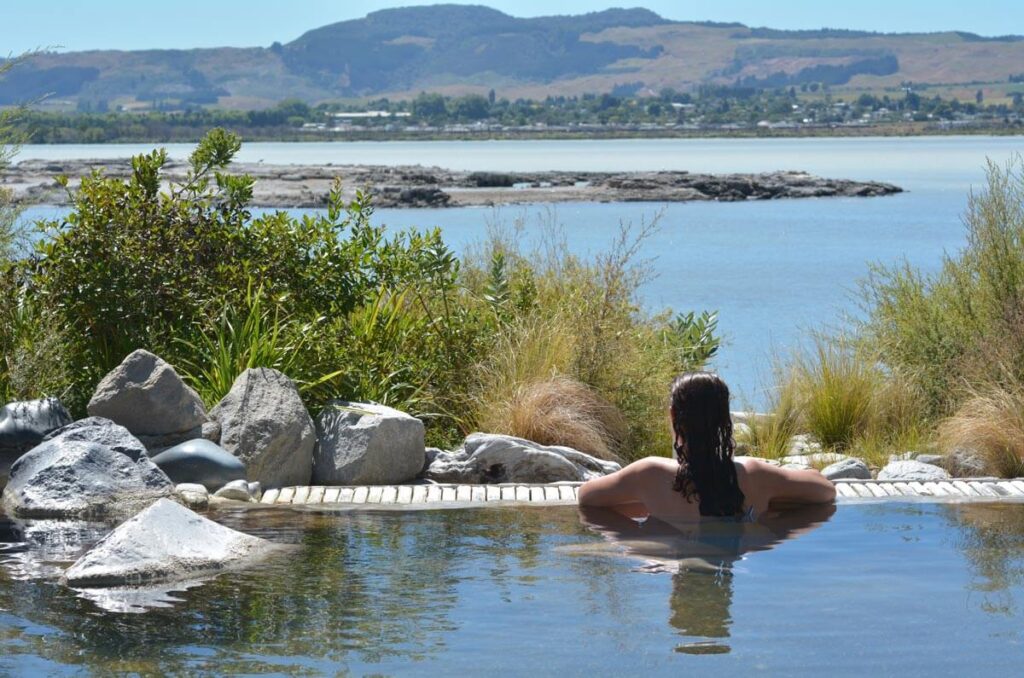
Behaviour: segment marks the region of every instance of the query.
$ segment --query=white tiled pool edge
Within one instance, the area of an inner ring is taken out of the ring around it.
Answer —
[[[446,505],[484,505],[488,504],[571,505],[577,504],[579,483],[545,484],[460,485],[452,484],[325,487],[321,486],[301,486],[267,490],[263,495],[260,503],[264,505],[366,505],[391,506],[412,505],[429,508],[431,504]],[[910,498],[959,501],[1024,501],[1024,479],[967,478],[936,481],[837,480],[837,502],[900,500]]]

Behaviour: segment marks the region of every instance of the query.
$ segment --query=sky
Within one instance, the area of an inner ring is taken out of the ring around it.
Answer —
[[[0,57],[33,49],[58,48],[62,51],[101,49],[183,48],[223,46],[267,46],[276,41],[286,43],[310,29],[338,21],[359,18],[372,11],[397,6],[436,4],[411,0],[3,0],[0,15]],[[1024,0],[716,0],[712,2],[680,0],[639,0],[598,2],[581,0],[479,0],[460,4],[483,4],[516,16],[587,13],[615,6],[643,6],[673,20],[737,21],[747,25],[792,29],[839,28],[893,32],[926,32],[958,29],[985,35],[1024,34]]]

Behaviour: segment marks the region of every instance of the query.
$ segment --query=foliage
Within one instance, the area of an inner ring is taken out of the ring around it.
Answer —
[[[868,345],[894,371],[904,374],[923,396],[927,414],[934,417],[954,412],[972,385],[1002,383],[1005,377],[1024,379],[1024,162],[1019,156],[1002,168],[990,162],[987,172],[988,186],[983,192],[971,195],[964,219],[967,230],[967,246],[961,253],[945,256],[941,272],[932,276],[923,275],[906,264],[891,268],[876,267],[863,288],[871,315],[864,332]]]
[[[940,446],[948,451],[965,449],[978,454],[986,464],[988,472],[1001,477],[1014,478],[1024,475],[1024,384],[1010,377],[1008,385],[991,386],[973,391],[952,416],[943,421],[939,429]]]
[[[657,220],[631,228],[627,226],[608,250],[588,261],[571,253],[550,213],[542,243],[532,251],[523,249],[522,224],[513,230],[495,228],[485,248],[466,262],[465,284],[489,304],[497,331],[492,347],[474,366],[475,381],[470,391],[471,407],[465,429],[497,430],[554,444],[583,445],[603,456],[629,460],[670,450],[666,442],[667,387],[676,373],[700,367],[717,351],[714,315],[651,315],[642,310],[636,297],[647,268],[636,257],[641,243],[657,229]],[[554,404],[560,399],[575,405],[571,414]]]
[[[46,346],[46,358],[63,368],[37,383],[60,391],[73,411],[81,412],[98,379],[134,349],[144,347],[172,362],[209,405],[217,403],[244,369],[270,366],[294,378],[313,414],[332,399],[379,402],[426,418],[429,443],[448,446],[479,427],[585,448],[602,456],[631,458],[649,452],[663,436],[665,389],[675,373],[701,365],[718,350],[714,315],[651,315],[641,310],[636,295],[645,269],[634,261],[638,247],[655,225],[626,230],[609,251],[589,261],[571,255],[563,240],[552,240],[544,253],[525,253],[516,237],[490,241],[483,256],[461,260],[445,245],[438,230],[391,233],[373,223],[370,197],[362,194],[346,205],[335,189],[323,214],[298,218],[279,212],[253,217],[247,209],[253,180],[226,172],[239,146],[237,136],[215,129],[194,149],[188,174],[180,184],[166,184],[161,173],[167,158],[162,150],[134,158],[128,179],[86,176],[66,220],[40,224],[46,235],[33,256],[8,270],[23,302],[5,308],[22,308],[29,329],[5,334],[5,356]]]

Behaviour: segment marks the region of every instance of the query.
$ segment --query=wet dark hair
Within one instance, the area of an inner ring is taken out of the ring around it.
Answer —
[[[677,377],[672,384],[670,407],[672,427],[676,435],[673,445],[679,466],[672,488],[692,501],[696,494],[699,498],[699,511],[702,516],[738,516],[742,515],[745,498],[739,487],[733,456],[734,450],[733,430],[729,407],[729,389],[717,375],[707,372],[690,372]]]

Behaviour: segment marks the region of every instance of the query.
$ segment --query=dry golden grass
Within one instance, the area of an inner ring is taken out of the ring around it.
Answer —
[[[544,381],[525,384],[516,389],[499,421],[493,421],[487,429],[520,437],[546,445],[564,445],[606,460],[622,461],[616,451],[627,432],[627,424],[621,412],[593,389],[578,381],[560,376]]]
[[[988,472],[1003,477],[1019,477],[1024,475],[1024,389],[1021,384],[1017,383],[1009,387],[992,387],[975,393],[963,403],[953,415],[945,420],[939,427],[939,441],[943,449],[951,451],[957,448],[965,448],[977,452],[986,463]]]

